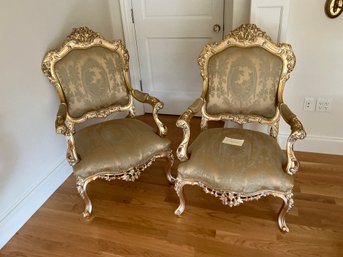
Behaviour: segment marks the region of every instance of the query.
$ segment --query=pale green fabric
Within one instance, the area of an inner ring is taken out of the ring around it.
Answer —
[[[230,47],[222,52],[211,57],[208,64],[209,86],[209,90],[207,99],[208,103],[206,108],[208,113],[213,114],[227,113],[234,114],[259,115],[269,118],[275,116],[276,106],[276,97],[277,89],[282,69],[282,60],[277,56],[275,56],[262,48],[254,47],[250,48]]]
[[[199,181],[214,189],[218,189],[242,193],[252,193],[261,190],[275,190],[285,192],[291,190],[293,186],[293,177],[283,171],[282,166],[286,164],[286,155],[281,150],[275,139],[268,135],[259,132],[248,130],[229,128],[217,128],[203,131],[196,139],[189,148],[190,154],[190,160],[180,164],[178,168],[178,176],[182,179],[189,179]],[[237,139],[244,139],[244,146],[235,146],[222,143],[225,137]]]
[[[82,129],[75,134],[75,142],[77,154],[80,156],[81,161],[74,166],[73,169],[76,176],[87,177],[102,171],[111,172],[122,172],[138,165],[143,164],[150,160],[154,155],[170,148],[170,141],[157,135],[152,128],[143,122],[135,119],[119,119],[96,124]]]
[[[119,55],[112,51],[103,47],[94,47],[86,49],[77,49],[72,51],[55,64],[55,72],[64,92],[68,106],[68,112],[73,117],[79,117],[87,112],[112,105],[124,105],[128,103],[129,99],[123,75],[123,64]]]

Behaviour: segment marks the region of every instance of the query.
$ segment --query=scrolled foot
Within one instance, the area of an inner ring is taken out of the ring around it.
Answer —
[[[286,222],[282,227],[279,225],[282,231],[285,232],[289,232],[289,228],[287,227]]]
[[[91,220],[93,217],[92,213],[89,212],[85,210],[85,211],[82,212],[82,217],[87,220]]]
[[[179,207],[176,209],[174,213],[176,213],[174,214],[180,217],[184,211],[185,209],[185,205],[180,203]]]
[[[81,179],[83,178],[78,177],[77,180],[77,189],[85,204],[85,208],[82,214],[83,218],[87,220],[91,220],[92,218],[92,204],[89,198],[87,193],[86,188],[89,182],[86,180]]]

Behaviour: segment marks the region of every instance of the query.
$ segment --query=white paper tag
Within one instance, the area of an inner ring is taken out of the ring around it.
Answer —
[[[242,146],[244,142],[244,140],[242,139],[237,139],[226,137],[225,137],[223,141],[222,142],[222,143],[227,144],[238,146]]]

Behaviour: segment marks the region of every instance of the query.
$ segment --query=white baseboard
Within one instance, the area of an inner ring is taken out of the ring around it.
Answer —
[[[40,182],[38,183],[36,187],[25,196],[10,210],[7,213],[4,217],[0,222],[0,250],[15,234],[45,202],[65,180],[69,177],[72,172],[71,168],[66,161],[62,161],[52,172]]]
[[[339,155],[343,155],[343,138],[339,137],[318,136],[314,135],[307,135],[304,140],[298,140],[294,145],[294,150],[297,151],[311,152],[318,153]],[[268,126],[252,123],[244,124],[243,126],[232,122],[226,121],[224,127],[229,128],[242,128],[259,131],[264,133],[268,133]],[[284,132],[280,132],[278,137],[278,141],[281,148],[285,149],[288,136],[290,135],[290,132],[286,133]]]
[[[303,140],[299,140],[295,143],[294,148],[295,151],[313,152],[318,153],[330,154],[339,155],[343,155],[343,138],[333,137],[319,136],[307,135],[307,137]],[[289,134],[284,133],[280,133],[278,139],[278,141],[282,149],[285,149],[286,144]]]

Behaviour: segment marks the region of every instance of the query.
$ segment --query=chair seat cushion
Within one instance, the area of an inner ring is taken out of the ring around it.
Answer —
[[[286,162],[286,157],[280,148],[276,140],[270,136],[260,132],[242,129],[230,128],[217,128],[203,131],[195,140],[189,148],[190,156],[189,160],[179,165],[178,170],[178,174],[179,178],[199,181],[213,189],[222,190],[240,193],[253,193],[262,190],[272,190],[285,192],[291,190],[293,186],[293,177],[284,172],[282,167]],[[244,140],[243,146],[238,146],[222,143],[225,137]]]
[[[99,172],[111,172],[113,173],[125,171],[133,167],[146,163],[156,154],[170,148],[170,141],[157,135],[152,128],[143,122],[135,119],[128,118],[124,119],[113,120],[93,125],[80,130],[75,135],[75,140],[76,150],[81,160],[77,164],[73,166],[73,170],[76,176],[80,176],[84,178],[95,174]]]

